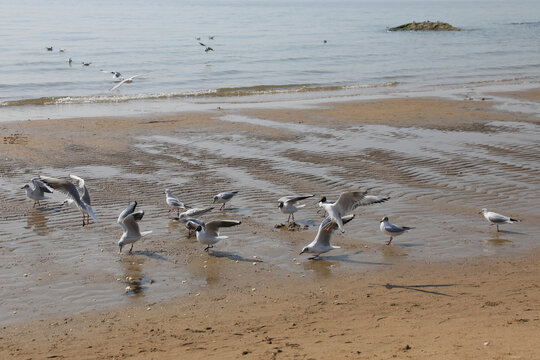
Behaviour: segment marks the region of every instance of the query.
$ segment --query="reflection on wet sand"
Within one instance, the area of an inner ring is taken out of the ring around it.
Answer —
[[[132,295],[136,297],[141,297],[145,295],[146,286],[144,284],[148,283],[150,279],[146,279],[144,275],[143,268],[146,259],[144,257],[135,255],[130,255],[126,256],[121,256],[119,260],[123,270],[123,278],[121,283],[125,285],[125,289],[124,290],[126,295]]]
[[[46,215],[48,213],[39,209],[30,209],[26,219],[27,225],[23,228],[28,229],[32,229],[37,235],[41,236],[45,236],[49,234],[50,230],[47,224],[49,219]]]

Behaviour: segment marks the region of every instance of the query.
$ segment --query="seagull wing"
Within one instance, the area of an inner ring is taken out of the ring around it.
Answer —
[[[224,227],[229,227],[236,226],[241,224],[241,221],[231,220],[214,220],[216,221],[211,221],[205,224],[205,229],[207,234],[214,236],[218,236],[219,228]]]
[[[74,184],[67,180],[44,176],[40,176],[40,179],[47,185],[53,189],[61,192],[65,194],[74,200],[78,207],[81,205],[81,200],[79,192]]]
[[[199,42],[200,45],[206,47],[206,45],[201,42]]]
[[[87,188],[85,185],[85,180],[75,175],[70,174],[70,177],[75,180],[78,181],[78,185],[80,194],[82,194],[82,199],[86,204],[91,205],[91,201],[89,193]]]
[[[342,193],[338,199],[333,205],[333,206],[341,216],[350,213],[360,205],[365,196],[366,192],[355,191],[346,192]]]
[[[196,230],[199,226],[204,225],[204,222],[201,221],[196,219],[188,219],[185,223],[185,227],[189,230]]]
[[[32,178],[31,181],[36,189],[38,188],[41,189],[42,192],[51,193],[53,192],[37,177],[36,178]]]
[[[382,203],[387,201],[391,198],[389,197],[375,196],[371,195],[367,195],[361,200],[360,201],[359,206],[364,206],[373,204]]]
[[[321,223],[319,227],[315,242],[316,245],[330,246],[331,239],[335,230],[338,229],[338,225],[330,217],[326,217]],[[349,222],[355,217],[354,213],[353,215],[344,216],[342,219],[344,224]],[[325,230],[324,228],[331,223],[332,224],[329,229]]]
[[[125,83],[129,81],[130,81],[131,78],[126,78],[128,79],[125,79],[121,81],[110,89],[109,91],[112,91],[116,89]]]
[[[493,212],[489,212],[488,215],[489,221],[496,223],[502,223],[510,221],[510,218],[504,215]]]
[[[143,218],[144,212],[145,211],[140,211],[138,212],[129,214],[123,219],[124,231],[127,232],[127,237],[130,237],[130,235],[140,235],[140,230],[137,221],[138,221]]]
[[[292,204],[298,201],[315,196],[313,195],[305,195],[299,196],[294,195],[290,196],[285,196],[278,199],[278,202],[288,202]]]
[[[117,220],[117,223],[121,225],[121,227],[126,217],[134,212],[137,205],[137,202],[135,201],[131,203],[130,203],[128,207],[123,210],[120,214]]]

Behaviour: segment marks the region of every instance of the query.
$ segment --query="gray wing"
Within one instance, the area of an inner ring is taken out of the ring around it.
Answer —
[[[351,212],[359,206],[360,206],[361,202],[366,196],[366,192],[355,191],[346,192],[342,193],[334,205],[335,209],[341,214],[343,215],[347,214]]]
[[[53,189],[62,192],[70,197],[76,202],[79,207],[81,203],[81,199],[78,190],[74,184],[67,180],[44,176],[40,176],[40,179],[47,185]]]
[[[222,193],[218,194],[218,197],[220,197],[225,200],[228,200],[235,196],[235,195],[239,192],[236,191],[232,192]]]
[[[391,198],[390,197],[386,197],[370,195],[367,195],[360,201],[359,206],[364,206],[373,204],[382,203],[387,201]]]
[[[89,193],[87,188],[85,185],[85,180],[75,175],[70,174],[70,177],[75,180],[78,181],[78,188],[79,188],[82,199],[86,204],[91,205],[91,201]]]
[[[211,221],[205,224],[206,233],[211,234],[215,236],[217,236],[219,231],[219,228],[236,226],[241,224],[241,221],[233,220],[214,220],[216,221]]]
[[[130,204],[126,209],[125,209],[121,212],[117,220],[118,223],[121,225],[126,217],[134,212],[137,205],[137,202],[135,201],[131,203]]]
[[[175,196],[171,194],[169,196],[168,194],[169,201],[171,205],[171,206],[182,207],[183,209],[184,205],[176,196]]]
[[[301,200],[315,196],[313,195],[305,195],[299,196],[293,195],[291,196],[285,196],[278,199],[278,202],[285,202],[294,203]]]
[[[504,223],[510,221],[510,218],[501,214],[490,212],[488,215],[490,221],[496,223]]]
[[[51,193],[53,192],[37,177],[36,178],[32,178],[31,181],[36,189],[38,188],[41,189],[42,192]]]
[[[388,223],[384,226],[385,231],[389,232],[390,233],[401,233],[412,228],[408,227],[401,227],[394,224]]]
[[[205,209],[199,208],[191,209],[187,211],[180,214],[180,218],[188,216],[193,217],[201,215],[206,213],[212,210],[215,207],[210,207],[206,208],[203,208]]]
[[[124,230],[128,233],[128,237],[131,234],[139,234],[140,236],[140,230],[137,221],[138,221],[143,218],[144,212],[145,211],[139,211],[141,212],[132,213],[126,216],[123,220]]]
[[[321,244],[329,247],[333,233],[338,227],[337,223],[332,221],[331,217],[326,217],[321,223],[317,235],[317,244]],[[354,214],[342,217],[343,224],[350,222],[355,216]],[[332,223],[331,227],[327,230],[323,229],[330,223]]]

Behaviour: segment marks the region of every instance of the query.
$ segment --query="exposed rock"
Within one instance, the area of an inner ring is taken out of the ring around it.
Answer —
[[[420,22],[413,22],[394,27],[389,29],[389,31],[460,31],[461,29],[455,27],[447,23],[437,21],[435,22],[428,21]]]

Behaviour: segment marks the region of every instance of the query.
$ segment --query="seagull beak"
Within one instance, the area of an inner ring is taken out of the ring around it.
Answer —
[[[20,188],[23,189],[26,187],[24,186],[22,187]]]
[[[303,249],[299,254],[299,255],[303,254],[306,250],[307,249]]]

